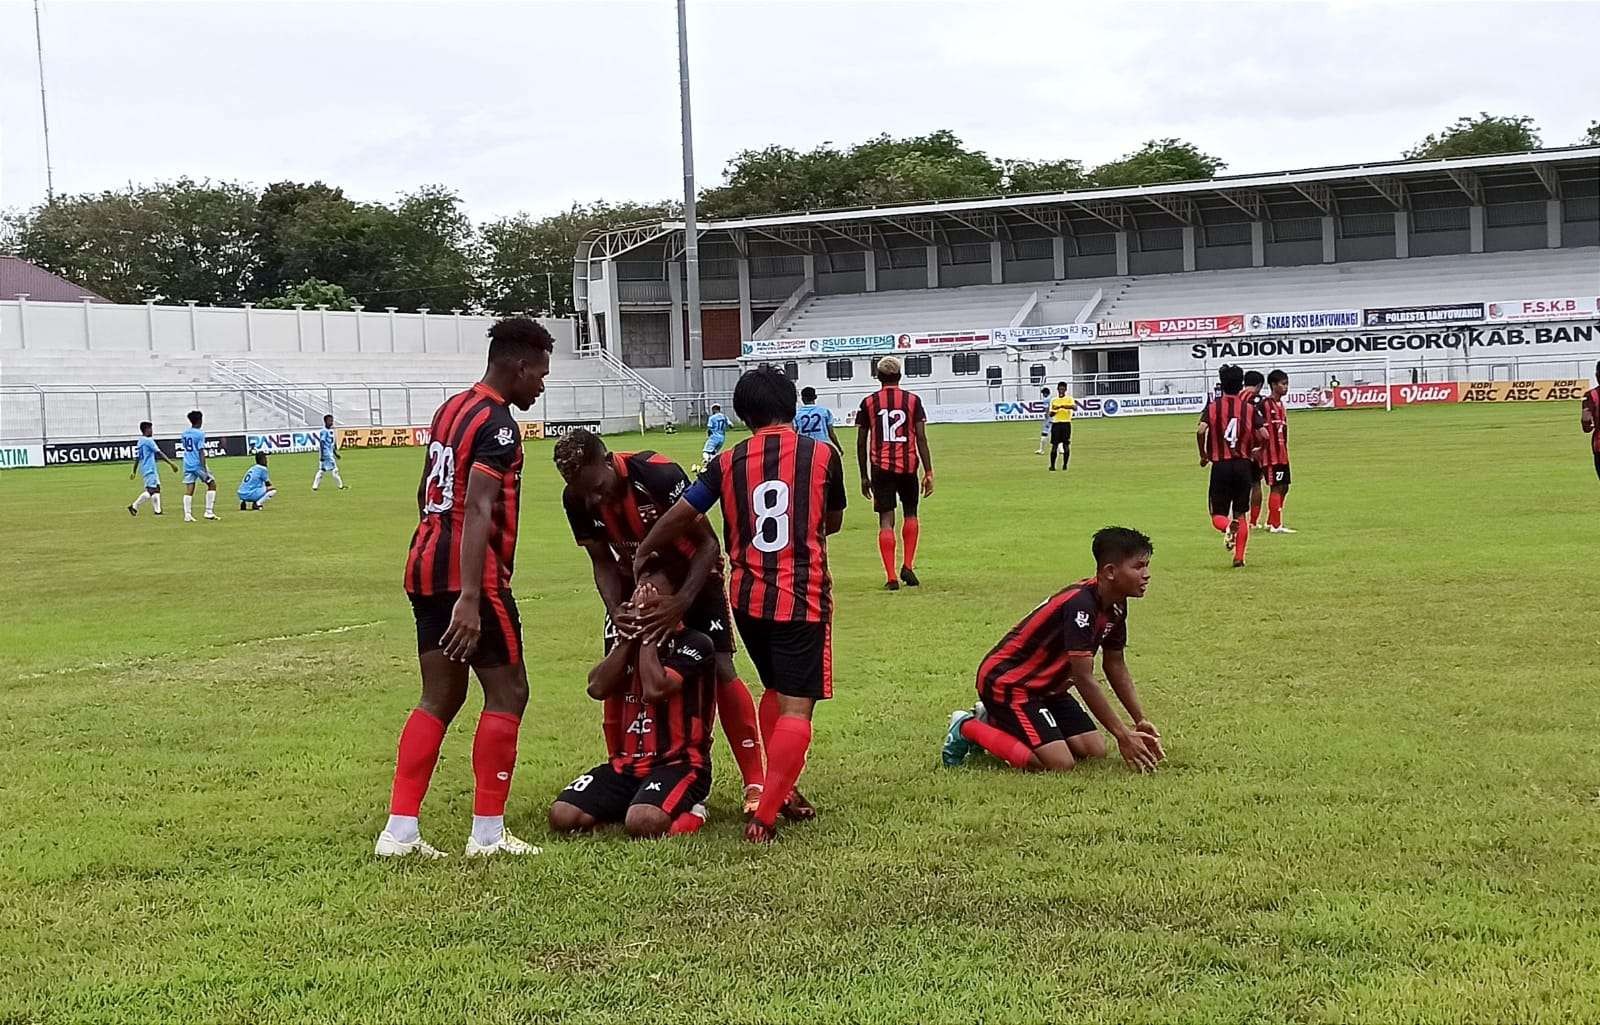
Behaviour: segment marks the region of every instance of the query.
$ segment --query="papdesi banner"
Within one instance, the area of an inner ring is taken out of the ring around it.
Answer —
[[[1560,324],[1456,327],[1393,333],[1375,332],[1318,337],[1215,340],[1193,344],[1190,348],[1191,359],[1198,362],[1225,359],[1394,353],[1572,344],[1591,344],[1600,339],[1600,327],[1593,323],[1562,323]]]
[[[1098,334],[1095,323],[1074,323],[1061,325],[998,328],[992,332],[994,343],[1021,346],[1044,346],[1082,344],[1095,341]]]
[[[1585,380],[1577,379],[1555,380],[1467,382],[1459,384],[1459,402],[1478,402],[1579,401],[1586,393],[1590,384]]]
[[[895,349],[902,351],[913,351],[931,349],[950,350],[987,347],[995,345],[994,332],[988,329],[973,329],[956,331],[932,333],[901,333],[895,339]]]
[[[1155,340],[1232,335],[1242,334],[1244,330],[1244,317],[1241,313],[1220,316],[1133,320],[1133,334],[1141,340]]]
[[[1510,300],[1488,303],[1486,309],[1487,320],[1494,321],[1539,320],[1556,320],[1600,316],[1600,298],[1592,297]]]
[[[1417,306],[1382,308],[1371,308],[1364,310],[1364,326],[1379,327],[1472,322],[1485,320],[1484,303],[1461,303],[1432,306]]]
[[[1362,327],[1362,311],[1354,309],[1300,312],[1253,313],[1246,316],[1246,334],[1295,333],[1355,329]]]

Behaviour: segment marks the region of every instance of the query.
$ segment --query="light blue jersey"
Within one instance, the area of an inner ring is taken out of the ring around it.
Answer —
[[[257,464],[251,466],[247,471],[238,489],[237,496],[242,501],[260,501],[266,494],[269,475],[267,467]]]
[[[136,455],[137,459],[137,470],[142,476],[145,487],[159,487],[159,475],[157,469],[157,460],[160,454],[159,449],[154,439],[149,437],[140,437],[137,443]]]
[[[720,412],[715,412],[707,419],[707,432],[709,436],[720,438],[724,437],[727,430],[731,424],[730,420]]]
[[[183,455],[183,466],[185,473],[198,473],[203,468],[202,457],[205,448],[206,436],[202,429],[195,427],[191,427],[182,432],[180,444]]]
[[[318,446],[321,470],[332,470],[335,465],[335,452],[336,444],[334,430],[324,428],[318,432]]]
[[[829,429],[835,425],[832,412],[828,407],[817,405],[803,405],[798,409],[794,421],[794,429],[802,436],[824,443],[831,443]]]

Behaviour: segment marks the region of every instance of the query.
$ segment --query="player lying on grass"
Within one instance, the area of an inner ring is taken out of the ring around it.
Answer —
[[[978,709],[953,712],[941,757],[946,767],[962,765],[975,745],[1016,768],[1031,771],[1068,771],[1081,759],[1103,757],[1107,745],[1095,722],[1110,730],[1127,765],[1141,772],[1153,770],[1165,756],[1158,731],[1146,716],[1125,660],[1127,600],[1145,595],[1153,546],[1147,535],[1124,527],[1106,527],[1095,534],[1092,546],[1098,574],[1068,586],[1029,613],[984,659],[977,674]],[[1100,650],[1105,676],[1134,723],[1125,725],[1106,698],[1094,676],[1094,654]],[[1087,714],[1070,692],[1074,687],[1088,708]]]
[[[711,785],[711,744],[716,704],[715,656],[710,638],[679,623],[655,644],[636,636],[620,636],[606,657],[589,672],[588,694],[598,702],[621,698],[628,712],[620,746],[605,762],[574,780],[558,797],[549,812],[550,828],[557,833],[588,832],[604,824],[622,823],[630,836],[641,839],[696,832],[707,818],[703,804]],[[676,585],[656,559],[640,577],[631,604],[671,598]]]
[[[153,437],[153,425],[151,421],[142,421],[139,426],[141,435],[137,442],[134,460],[134,470],[129,477],[142,476],[143,490],[127,508],[131,516],[137,516],[139,507],[147,500],[151,502],[155,515],[162,515],[160,478],[156,462],[157,458],[163,461],[176,473],[180,471],[178,465],[161,451]]]
[[[241,481],[236,493],[242,511],[249,509],[260,510],[264,504],[276,496],[276,491],[268,475],[267,464],[268,458],[265,452],[256,452],[254,465],[249,468]]]

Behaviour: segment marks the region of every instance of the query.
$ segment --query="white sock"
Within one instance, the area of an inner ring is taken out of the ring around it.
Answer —
[[[161,493],[157,492],[149,497],[155,513],[160,514],[162,511]]]
[[[504,830],[503,816],[485,816],[473,815],[472,837],[475,842],[481,846],[486,846],[496,843],[502,838]]]
[[[276,489],[269,489],[261,499],[260,498],[259,504],[264,505],[276,495]]]
[[[419,823],[417,816],[390,815],[385,831],[398,841],[404,843],[412,842],[420,838]]]
[[[318,490],[321,481],[323,477],[324,471],[319,468],[315,475],[312,487],[313,491]]]
[[[140,508],[145,502],[151,498],[150,494],[147,492],[141,492],[136,498],[132,504],[132,507],[136,510]]]
[[[338,470],[336,469],[330,471],[334,479],[340,488],[344,487],[343,482]]]
[[[206,495],[205,504],[206,514],[209,515],[213,514],[216,495],[216,490],[207,490]]]
[[[192,495],[186,494],[183,497],[183,508],[185,517],[192,517]]]

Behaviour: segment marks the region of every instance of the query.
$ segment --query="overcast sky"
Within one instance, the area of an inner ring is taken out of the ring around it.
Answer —
[[[1016,0],[985,3],[689,1],[697,164],[701,184],[712,184],[736,151],[777,143],[799,148],[947,128],[995,156],[1097,162],[1117,157],[1151,137],[1182,136],[1243,172],[1387,159],[1464,112],[1527,113],[1537,118],[1547,146],[1573,143],[1600,112],[1600,3],[1312,4],[1130,3]],[[673,0],[423,4],[222,2],[160,3],[47,1],[43,16],[56,190],[73,193],[185,175],[252,182],[323,179],[362,199],[387,199],[418,184],[437,182],[456,188],[477,220],[514,211],[551,212],[577,200],[666,198],[681,192]],[[31,2],[0,0],[0,209],[42,200],[45,182]]]

